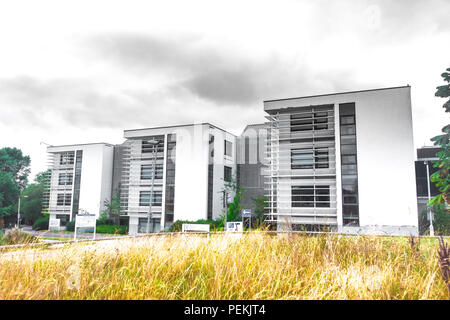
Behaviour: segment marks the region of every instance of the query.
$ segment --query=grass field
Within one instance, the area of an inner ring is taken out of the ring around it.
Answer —
[[[276,236],[254,233],[240,239],[222,235],[211,235],[209,241],[205,236],[189,235],[168,235],[145,238],[110,240],[93,243],[69,244],[57,249],[29,249],[0,252],[0,299],[449,299],[449,294],[440,272],[437,252],[438,244],[436,240],[423,239],[416,248],[412,247],[408,238],[380,237],[345,237],[334,235],[309,236],[303,235],[290,235]]]

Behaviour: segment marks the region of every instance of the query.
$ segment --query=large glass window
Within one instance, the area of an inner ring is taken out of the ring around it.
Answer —
[[[149,232],[153,233],[154,232],[159,232],[161,228],[160,222],[161,224],[161,219],[159,218],[151,218],[150,221]],[[146,233],[147,231],[147,225],[148,219],[146,218],[139,218],[138,227],[138,233]]]
[[[300,149],[291,149],[291,169],[298,169],[327,168],[329,167],[328,148],[319,148],[315,149],[307,148]]]
[[[176,152],[176,134],[167,134],[167,147],[166,170],[166,181],[165,204],[165,217],[164,219],[165,227],[169,227],[173,223],[174,217],[174,208],[175,186],[175,174]]]
[[[153,137],[150,137],[143,140],[142,141],[142,148],[141,152],[144,153],[153,153],[154,151],[159,152],[164,152],[164,136],[157,136]],[[155,145],[152,143],[149,142],[153,140],[160,142],[156,145]]]
[[[224,166],[224,181],[229,182],[233,181],[232,180],[232,168],[227,166]]]
[[[151,192],[149,191],[142,191],[140,192],[139,205],[142,206],[149,206],[150,204],[150,198]],[[161,206],[162,204],[162,192],[160,191],[154,191],[152,199],[152,206]]]
[[[309,207],[311,208],[316,207],[330,207],[330,186],[315,186],[312,185],[308,186],[291,186],[291,207]]]
[[[72,185],[73,179],[73,173],[60,173],[58,179],[58,184],[61,185]]]
[[[153,173],[153,164],[144,164],[146,165],[141,165],[141,179],[145,180],[152,179]],[[163,177],[163,164],[156,164],[155,177],[155,179],[162,179]]]
[[[224,141],[224,154],[228,156],[232,156],[232,142],[225,140]]]
[[[60,165],[69,165],[74,164],[74,153],[72,150],[71,152],[67,152],[61,153],[60,158]]]
[[[291,132],[303,131],[318,130],[324,130],[328,129],[328,111],[318,112],[314,112],[313,113],[311,109],[309,113],[307,109],[303,113],[299,114],[292,114],[290,117],[290,124]]]
[[[71,194],[57,194],[57,205],[60,206],[67,206],[71,204]]]
[[[342,187],[342,200],[343,222],[344,225],[359,225],[358,185],[357,166],[357,154],[356,133],[355,104],[353,103],[339,104],[340,120],[340,133],[341,165]]]

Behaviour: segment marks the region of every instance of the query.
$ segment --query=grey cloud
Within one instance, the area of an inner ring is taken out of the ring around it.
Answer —
[[[5,111],[0,119],[0,123],[7,125],[14,123],[22,123],[31,126],[53,126],[56,117],[58,124],[66,124],[70,126],[87,127],[117,127],[124,128],[132,126],[147,125],[155,122],[157,116],[164,117],[172,116],[176,120],[177,114],[170,114],[170,108],[159,108],[168,97],[168,93],[160,90],[143,94],[138,89],[137,92],[124,90],[112,93],[103,92],[87,79],[70,80],[64,79],[41,80],[30,77],[18,77],[9,79],[0,79],[0,104]],[[183,119],[183,115],[178,115],[178,118]]]
[[[170,74],[173,80],[170,86],[173,90],[180,90],[209,101],[219,106],[249,107],[262,102],[266,97],[281,96],[286,94],[297,95],[309,94],[316,89],[321,88],[331,90],[341,87],[343,82],[341,73],[333,75],[314,72],[311,67],[284,60],[274,56],[264,61],[255,62],[251,56],[240,55],[236,52],[231,52],[224,43],[221,47],[212,48],[205,43],[200,36],[169,36],[163,39],[149,35],[122,34],[114,34],[98,35],[88,40],[92,51],[102,56],[115,65],[130,73],[134,73],[144,81],[143,75],[155,72],[160,72],[166,75]],[[350,89],[354,83],[351,78],[351,74],[345,74],[346,89]]]

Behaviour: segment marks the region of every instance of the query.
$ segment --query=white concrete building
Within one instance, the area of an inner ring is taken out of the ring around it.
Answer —
[[[168,227],[177,220],[217,219],[223,212],[223,197],[221,192],[224,188],[224,184],[236,175],[236,156],[235,151],[236,137],[229,133],[208,123],[201,124],[163,127],[131,130],[125,130],[124,135],[126,137],[121,185],[122,214],[129,216],[129,234],[146,233],[148,212],[150,207],[151,182],[153,163],[156,159],[155,181],[154,185],[150,231],[155,232]],[[155,148],[147,142],[153,140],[160,141]]]
[[[47,195],[46,208],[43,209],[49,212],[51,219],[60,219],[61,229],[65,226],[68,221],[72,221],[77,213],[82,210],[100,216],[101,211],[105,208],[104,204],[105,200],[109,201],[111,198],[111,191],[113,167],[113,154],[114,146],[106,143],[94,143],[90,144],[84,144],[57,146],[49,146],[47,150],[49,158],[51,173],[49,188]]]
[[[269,220],[280,228],[286,227],[316,229],[320,226],[328,226],[337,231],[355,233],[418,234],[418,222],[416,198],[410,86],[400,87],[264,101],[264,109],[269,115],[269,164],[267,186],[267,194],[270,198]]]

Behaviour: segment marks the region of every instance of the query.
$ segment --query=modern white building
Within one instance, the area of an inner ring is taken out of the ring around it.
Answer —
[[[248,125],[239,137],[208,123],[138,129],[124,131],[125,143],[114,145],[103,143],[48,147],[52,171],[47,208],[52,218],[59,218],[63,226],[81,210],[99,215],[106,202],[119,195],[121,206],[121,223],[128,225],[130,234],[160,231],[169,227],[178,220],[216,219],[224,213],[224,191],[229,183],[238,183],[244,190],[241,208],[254,209],[254,199],[263,195],[268,196],[267,221],[278,229],[315,230],[324,227],[343,233],[377,234],[418,234],[418,223],[410,87],[398,87],[264,101],[264,110],[269,121],[265,124]]]
[[[264,109],[268,114],[269,124],[269,162],[266,192],[270,199],[268,221],[276,224],[278,228],[311,229],[328,226],[339,232],[381,234],[418,234],[418,225],[414,165],[414,154],[410,86],[379,89],[264,101]]]
[[[47,150],[49,158],[49,167],[51,170],[50,182],[48,192],[46,196],[44,211],[49,212],[51,219],[59,219],[62,229],[68,221],[72,221],[77,213],[82,211],[100,216],[102,210],[105,209],[105,201],[110,201],[111,197],[111,191],[113,167],[113,154],[114,146],[106,143],[94,143],[90,144],[84,144],[57,146],[49,146]]]
[[[121,185],[122,214],[129,217],[129,234],[146,233],[149,212],[152,184],[152,172],[155,161],[156,165],[149,232],[156,232],[168,227],[177,220],[217,219],[224,211],[222,191],[225,187],[225,183],[232,181],[236,175],[236,153],[235,149],[236,139],[234,135],[208,123],[130,130],[125,130],[124,136],[127,140],[124,144]],[[151,141],[159,141],[157,146],[152,145]]]

